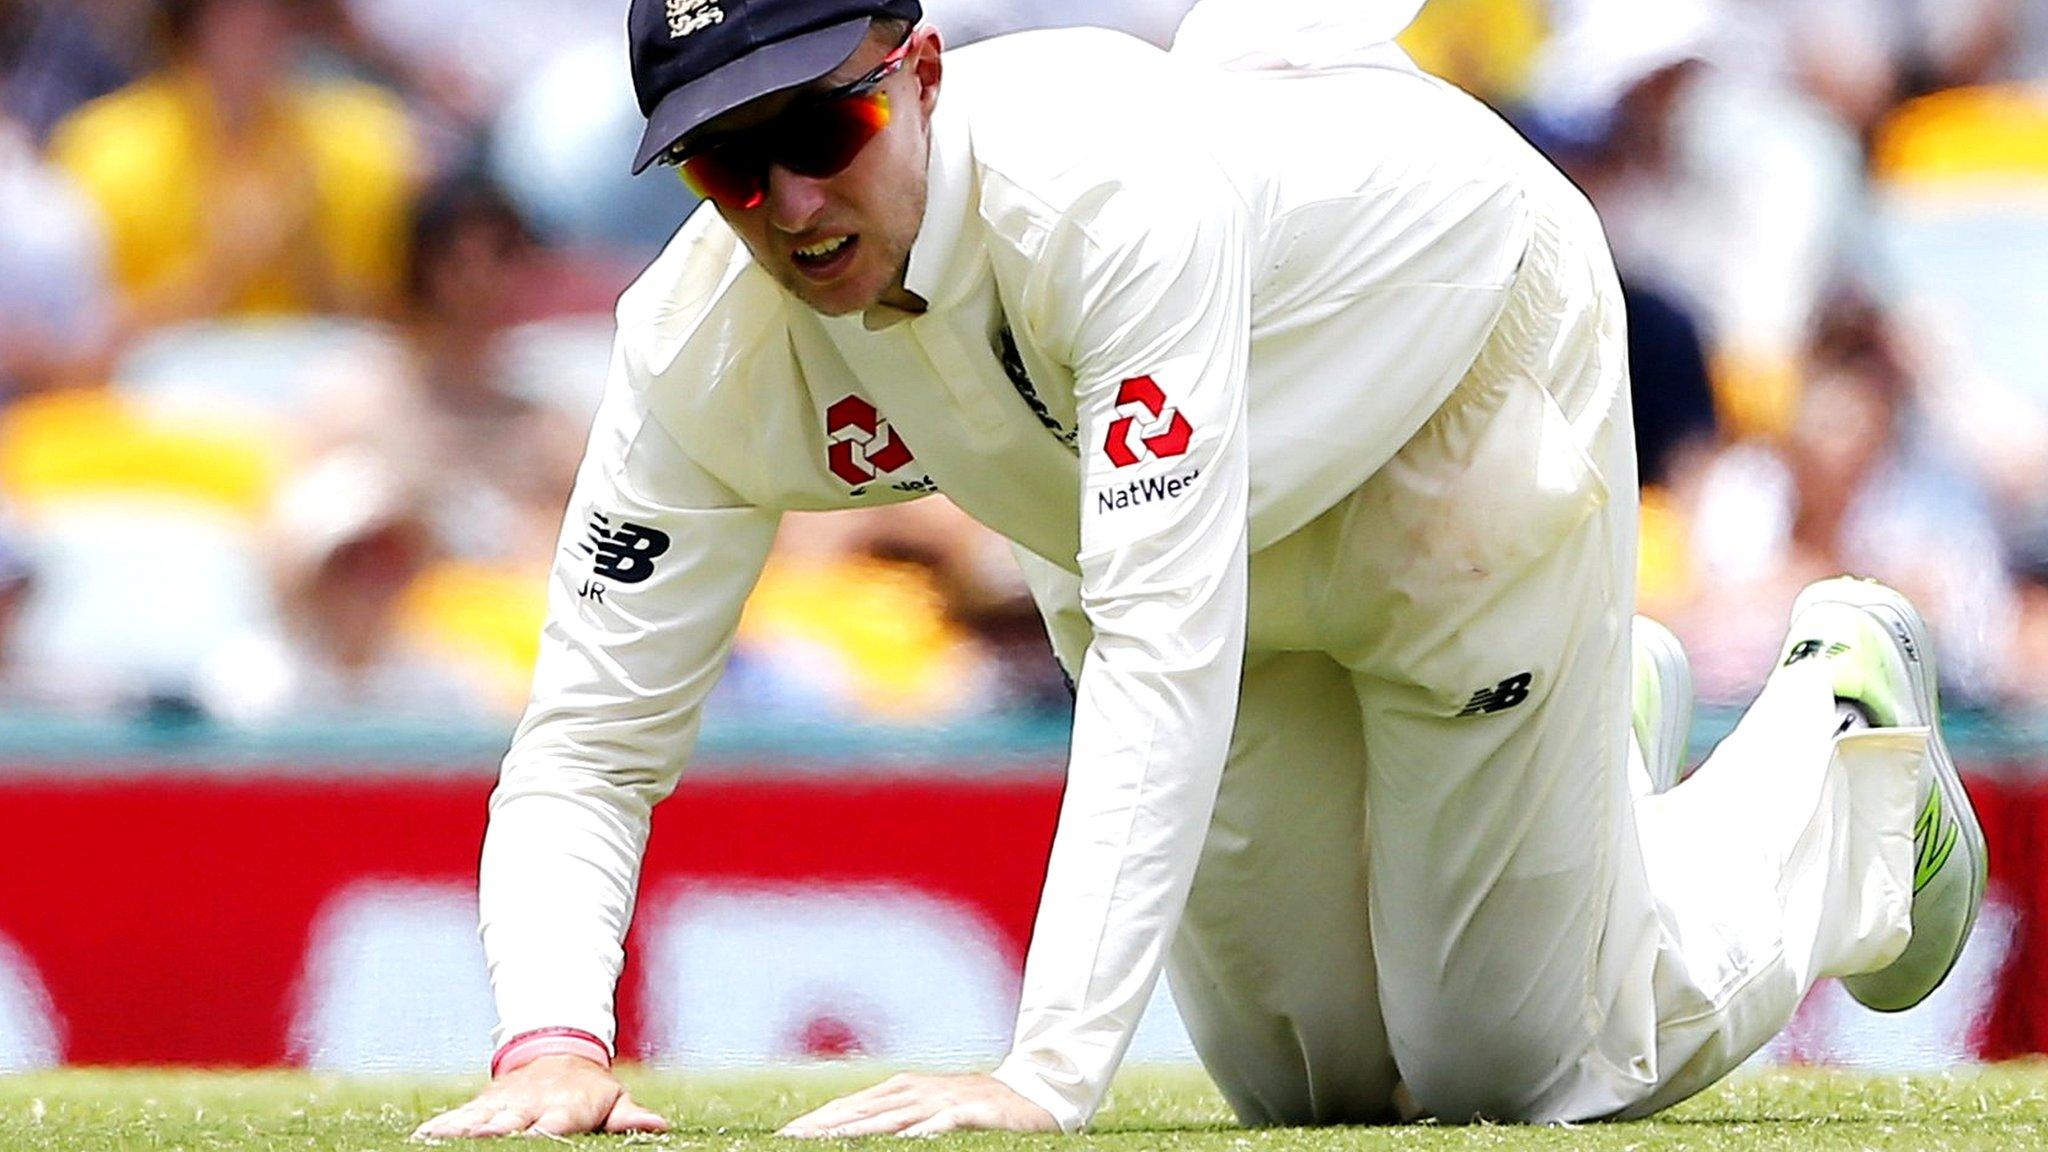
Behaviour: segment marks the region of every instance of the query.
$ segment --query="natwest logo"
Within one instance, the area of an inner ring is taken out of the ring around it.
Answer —
[[[913,454],[901,437],[883,421],[875,407],[861,396],[848,395],[831,404],[825,411],[825,424],[828,437],[827,464],[833,474],[849,485],[857,488],[913,462]]]
[[[1109,426],[1104,446],[1105,452],[1114,467],[1121,468],[1137,464],[1146,458],[1168,459],[1182,455],[1188,450],[1193,430],[1192,425],[1178,410],[1167,406],[1164,393],[1150,375],[1142,375],[1122,381],[1115,405],[1120,414]],[[1142,410],[1144,425],[1140,432],[1140,415],[1133,408]]]

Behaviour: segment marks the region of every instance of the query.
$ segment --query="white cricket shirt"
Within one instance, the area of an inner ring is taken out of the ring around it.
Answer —
[[[1472,364],[1500,310],[1531,230],[1524,188],[1557,175],[1481,104],[1403,64],[1318,71],[1225,71],[1098,29],[1002,37],[949,54],[932,128],[928,204],[905,281],[930,310],[823,319],[782,293],[711,209],[699,210],[621,300],[611,377],[561,539],[534,693],[494,794],[480,877],[483,935],[504,1036],[553,1025],[613,1036],[612,997],[652,805],[669,793],[692,752],[699,716],[783,511],[893,502],[937,490],[1038,561],[1075,574],[1089,638],[1081,665],[1067,788],[1027,965],[1014,1047],[997,1074],[1073,1130],[1095,1111],[1152,989],[1183,905],[1224,764],[1245,647],[1314,647],[1314,623],[1292,618],[1284,580],[1247,590],[1247,560],[1355,490],[1418,429]]]

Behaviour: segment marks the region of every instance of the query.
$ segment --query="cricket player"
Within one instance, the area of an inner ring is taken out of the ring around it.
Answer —
[[[1683,654],[1652,626],[1632,662],[1637,497],[1621,295],[1598,221],[1582,195],[1495,115],[1385,44],[1401,20],[1267,42],[1248,33],[1259,5],[1217,2],[1199,49],[1162,50],[1099,29],[1018,34],[946,54],[915,0],[634,0],[632,72],[649,125],[634,165],[671,164],[707,201],[620,301],[612,373],[561,540],[534,694],[495,790],[481,868],[482,934],[501,1022],[490,1087],[419,1129],[424,1137],[661,1128],[613,1079],[613,999],[651,808],[674,788],[782,510],[860,507],[942,493],[1013,544],[1077,693],[1068,777],[1008,1054],[990,1074],[897,1077],[791,1121],[791,1136],[1083,1128],[1099,1105],[1162,970],[1208,1070],[1245,1123],[1574,1121],[1647,1115],[1709,1085],[1777,1033],[1816,979],[1840,975],[1864,1004],[1898,1010],[1925,998],[1955,962],[1982,896],[1984,843],[1939,733],[1933,654],[1912,606],[1883,586],[1845,578],[1802,595],[1779,666],[1743,722],[1694,776],[1671,788],[1690,704]]]

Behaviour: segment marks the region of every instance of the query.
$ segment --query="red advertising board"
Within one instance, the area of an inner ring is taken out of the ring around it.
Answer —
[[[0,998],[0,1066],[23,1063],[253,1065],[304,1063],[336,1068],[473,1068],[488,1047],[489,1003],[473,932],[474,873],[490,780],[474,776],[310,771],[119,775],[38,771],[0,782],[0,969],[14,991]],[[1029,771],[986,777],[856,774],[793,778],[762,772],[692,777],[657,814],[620,1008],[623,1050],[667,1063],[738,1063],[858,1051],[885,1058],[987,1060],[1001,1051],[1058,804],[1057,776]],[[2048,1052],[2048,943],[2035,910],[2048,886],[2048,854],[2033,830],[2048,820],[2048,789],[1994,772],[1972,780],[1993,850],[1993,938],[1963,972],[1944,1021],[1922,1028],[1929,1059]],[[1780,1057],[1854,1060],[1874,1039],[1822,1010],[1778,1047]],[[1186,1042],[1170,1019],[1139,1055],[1185,1057]]]
[[[400,882],[472,891],[490,780],[380,774],[362,781],[322,773],[120,777],[91,772],[75,783],[45,769],[30,779],[0,782],[0,839],[13,863],[0,881],[0,930],[34,969],[56,1017],[67,1063],[265,1065],[287,1061],[292,1007],[317,918],[337,895],[365,882]],[[883,885],[927,894],[970,908],[993,930],[1000,953],[1020,967],[1058,803],[1058,779],[1035,773],[986,782],[944,777],[715,778],[689,781],[657,813],[642,888],[655,893],[687,880],[702,884]],[[621,988],[622,1043],[633,1046],[640,984],[630,968]]]

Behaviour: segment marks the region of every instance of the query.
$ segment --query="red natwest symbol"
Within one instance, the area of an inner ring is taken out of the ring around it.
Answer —
[[[1164,459],[1180,456],[1188,450],[1193,430],[1189,421],[1175,409],[1166,407],[1165,395],[1150,375],[1145,375],[1123,380],[1115,402],[1119,411],[1134,405],[1141,406],[1147,415],[1147,427],[1160,429],[1137,438],[1154,458]],[[1132,446],[1132,430],[1139,423],[1136,415],[1122,415],[1112,422],[1106,436],[1105,451],[1114,466],[1120,468],[1138,464],[1143,458]]]
[[[875,407],[861,396],[849,395],[831,404],[825,411],[826,430],[831,439],[828,444],[828,468],[839,478],[850,486],[858,487],[874,480],[880,474],[892,472],[912,461],[914,455],[899,435],[882,421]]]

